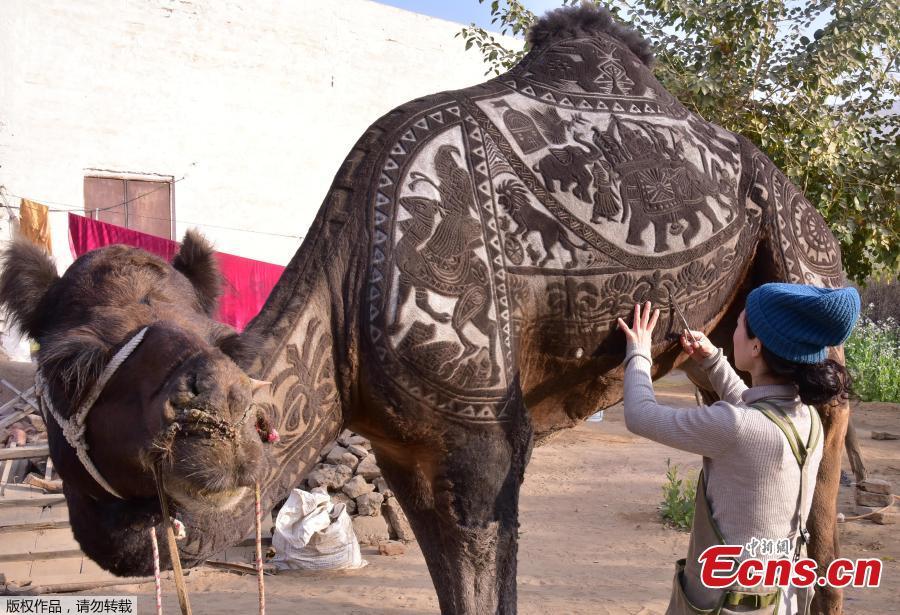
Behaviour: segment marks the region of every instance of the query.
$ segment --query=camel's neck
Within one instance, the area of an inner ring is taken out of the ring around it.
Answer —
[[[272,383],[255,394],[255,402],[265,409],[282,439],[272,446],[272,460],[266,483],[267,497],[273,501],[285,496],[311,468],[323,446],[336,438],[346,421],[345,410],[350,403],[349,395],[356,375],[352,370],[356,341],[352,333],[357,311],[355,295],[344,291],[357,278],[354,259],[350,254],[352,238],[356,235],[358,220],[347,213],[346,199],[335,199],[333,187],[304,241],[273,290],[262,311],[247,327],[247,332],[262,338],[261,350],[249,370],[251,376]]]
[[[319,450],[326,444],[336,438],[344,422],[336,362],[340,360],[333,334],[333,313],[327,277],[319,266],[305,261],[302,247],[275,289],[263,312],[247,327],[249,331],[263,338],[262,350],[250,375],[272,383],[255,394],[255,402],[263,408],[280,436],[280,441],[271,446],[272,460],[266,481],[273,503],[286,495],[314,464]],[[318,260],[314,253],[305,260]]]

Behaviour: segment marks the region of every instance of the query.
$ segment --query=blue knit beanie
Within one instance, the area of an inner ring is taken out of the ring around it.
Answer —
[[[827,355],[827,347],[840,345],[848,338],[858,318],[861,307],[860,297],[856,289],[851,287],[830,289],[806,285],[782,283],[767,283],[751,291],[746,301],[745,316],[750,329],[766,348],[779,357],[795,363],[812,364],[823,362]]]

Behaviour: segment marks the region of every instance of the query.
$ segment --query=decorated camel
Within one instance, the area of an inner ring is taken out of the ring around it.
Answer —
[[[51,454],[64,482],[74,534],[89,557],[121,576],[152,571],[148,528],[162,523],[154,470],[188,532],[179,549],[190,566],[244,537],[253,524],[253,485],[259,482],[266,508],[282,500],[310,469],[320,449],[347,427],[370,438],[384,474],[410,520],[427,562],[443,613],[515,613],[518,495],[532,446],[622,399],[624,342],[614,323],[639,301],[679,305],[692,325],[726,348],[749,289],[768,281],[787,281],[832,286],[843,283],[839,249],[820,215],[757,147],[685,110],[654,78],[647,44],[603,11],[581,6],[550,13],[529,31],[530,51],[511,71],[477,86],[418,99],[389,112],[366,131],[343,162],[310,231],[259,314],[241,335],[212,320],[220,285],[211,249],[200,236],[189,232],[172,264],[133,248],[113,245],[82,256],[60,278],[45,253],[21,243],[8,250],[0,283],[0,299],[39,345],[46,404],[53,406],[72,437],[83,415],[83,446],[77,455],[55,420],[48,421]],[[844,405],[820,409],[827,437],[810,521],[813,555],[823,567],[836,555],[835,510],[841,450],[850,410]],[[671,333],[682,328],[665,308],[653,347],[655,378],[680,365],[712,400],[709,383],[686,362]],[[817,612],[839,613],[840,590],[821,590]],[[273,428],[282,438],[266,443]],[[255,390],[250,377],[267,383]]]

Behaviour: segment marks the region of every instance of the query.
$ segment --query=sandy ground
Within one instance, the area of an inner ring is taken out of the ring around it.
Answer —
[[[673,562],[686,552],[688,534],[664,527],[657,511],[667,458],[686,468],[699,469],[700,459],[629,434],[625,428],[620,407],[607,410],[604,422],[585,424],[565,432],[534,452],[522,492],[518,587],[519,613],[663,614],[668,600]],[[375,550],[363,548],[369,566],[357,571],[330,573],[283,573],[266,579],[268,614],[438,614],[438,603],[421,553],[414,543],[402,557],[379,556]],[[881,557],[885,564],[879,589],[851,589],[846,592],[845,613],[852,614],[900,613],[900,533],[897,526],[880,526],[864,520],[840,526],[845,557]],[[248,614],[257,611],[256,578],[223,572],[194,571],[188,582],[195,614]],[[870,476],[889,478],[897,489],[900,484],[900,441],[871,441],[870,430],[900,431],[900,405],[864,404],[856,411],[855,420]],[[693,393],[684,379],[676,375],[656,383],[660,401],[674,405],[694,405]],[[152,584],[88,592],[95,594],[139,594],[140,613],[152,613]],[[172,584],[166,582],[165,612],[179,612]],[[842,488],[842,509],[852,515],[850,488]]]

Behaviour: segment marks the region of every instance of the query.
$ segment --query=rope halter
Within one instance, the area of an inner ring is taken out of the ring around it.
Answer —
[[[37,395],[44,420],[48,422],[48,413],[59,426],[67,442],[75,451],[78,458],[85,469],[97,483],[109,493],[119,499],[125,499],[104,478],[92,461],[88,453],[89,446],[86,440],[86,421],[89,413],[109,381],[121,365],[132,353],[142,341],[149,327],[144,327],[121,348],[107,365],[83,402],[68,419],[64,418],[53,405],[48,384],[39,368],[36,373],[35,380]]]
[[[86,440],[86,421],[89,413],[109,381],[124,361],[129,357],[142,341],[149,327],[144,327],[121,348],[107,365],[83,402],[68,419],[64,418],[53,405],[48,384],[39,368],[35,375],[35,384],[40,409],[46,423],[51,415],[85,469],[97,483],[109,493],[119,499],[125,499],[104,478],[88,454],[89,446]],[[154,472],[161,509],[165,524],[170,557],[175,575],[179,601],[183,614],[190,615],[191,609],[185,585],[172,522],[160,472],[154,467]],[[183,420],[204,426],[209,432],[219,432],[226,437],[234,438],[237,431],[247,420],[253,407],[252,403],[237,423],[230,425],[202,411],[195,409],[182,413],[173,424],[175,430],[180,429]],[[265,615],[265,601],[261,544],[261,499],[260,486],[258,481],[255,488],[256,562],[258,578],[259,604],[260,614]],[[155,527],[150,527],[150,533],[153,553],[156,593],[156,613],[162,613],[159,556]],[[275,428],[267,428],[265,433],[260,433],[264,442],[275,442],[280,439]]]

